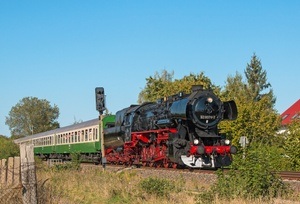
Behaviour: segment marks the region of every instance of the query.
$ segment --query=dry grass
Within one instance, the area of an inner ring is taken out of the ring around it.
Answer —
[[[73,170],[55,170],[37,169],[37,176],[39,183],[38,193],[39,197],[39,203],[64,204],[109,204],[113,203],[144,204],[150,203],[173,204],[184,203],[189,204],[196,203],[200,203],[199,192],[200,192],[208,188],[208,184],[199,184],[198,180],[191,180],[187,181],[183,179],[173,180],[169,182],[173,185],[174,183],[174,189],[170,190],[162,196],[151,194],[145,189],[141,189],[140,183],[146,178],[143,178],[134,170],[119,173],[108,171],[102,171],[100,167],[98,168],[92,168],[79,171]],[[252,201],[248,201],[237,199],[229,202],[215,198],[215,201],[210,203],[223,204],[224,203],[241,204],[257,204],[266,203],[259,199]],[[270,202],[275,204],[284,203],[298,203],[294,201],[292,202],[278,199]]]

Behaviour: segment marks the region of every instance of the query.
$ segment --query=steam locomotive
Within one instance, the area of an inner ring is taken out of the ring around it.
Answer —
[[[194,168],[216,168],[230,165],[232,159],[231,154],[237,153],[237,148],[230,145],[230,141],[222,137],[219,133],[217,126],[221,120],[233,120],[237,118],[237,108],[234,101],[229,101],[223,102],[214,94],[212,90],[204,90],[202,86],[193,86],[190,94],[181,93],[160,99],[155,102],[149,102],[138,105],[132,105],[117,112],[115,118],[115,122],[109,127],[104,130],[104,138],[105,156],[108,163],[141,164],[144,166],[169,167],[175,168],[179,165]],[[103,91],[103,95],[100,94],[100,100],[96,100],[96,104],[100,114],[105,108]]]
[[[212,90],[204,90],[202,86],[193,86],[190,94],[185,94],[181,92],[175,95],[160,99],[155,102],[147,102],[140,105],[132,105],[119,111],[114,115],[104,115],[105,107],[104,87],[98,87],[95,89],[96,99],[96,108],[100,114],[99,118],[84,122],[28,136],[14,140],[18,144],[30,144],[34,145],[34,153],[41,158],[47,160],[55,159],[70,160],[73,153],[80,153],[82,160],[105,164],[106,163],[117,164],[150,166],[170,168],[171,167],[176,168],[179,166],[194,168],[217,168],[230,165],[232,160],[231,155],[237,153],[237,148],[231,145],[229,140],[220,135],[217,126],[221,120],[233,120],[237,118],[237,108],[234,101],[229,101],[223,102],[214,94]]]

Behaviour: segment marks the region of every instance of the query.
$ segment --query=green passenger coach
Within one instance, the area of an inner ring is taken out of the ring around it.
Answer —
[[[43,159],[63,159],[67,160],[71,159],[71,153],[80,153],[83,160],[90,161],[97,163],[101,162],[101,134],[104,134],[100,131],[102,125],[104,129],[109,127],[114,123],[115,119],[115,115],[105,115],[102,120],[102,124],[100,124],[100,120],[98,118],[80,123],[52,130],[45,132],[32,135],[22,138],[15,140],[15,143],[20,144],[25,143],[34,145],[34,154],[39,157]]]

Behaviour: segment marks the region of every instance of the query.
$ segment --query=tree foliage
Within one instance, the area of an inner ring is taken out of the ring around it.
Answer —
[[[271,99],[271,101],[274,105],[275,101],[275,97],[274,99],[272,88],[267,93],[263,93],[263,91],[264,91],[271,87],[271,84],[267,82],[267,74],[266,70],[263,70],[260,59],[257,57],[255,53],[254,53],[251,59],[250,63],[248,63],[244,72],[248,83],[247,82],[247,87],[249,95],[253,101],[257,101],[261,99],[263,96],[268,95]]]
[[[44,99],[39,99],[35,97],[26,97],[21,100],[13,107],[11,109],[7,118],[6,116],[6,125],[8,125],[11,132],[11,135],[16,136],[25,136],[47,131],[58,128],[60,124],[56,120],[59,115],[59,108],[55,105],[51,107],[50,102]]]
[[[162,98],[179,93],[181,91],[186,93],[190,93],[192,85],[201,85],[208,90],[210,88],[218,91],[221,89],[218,87],[213,85],[210,79],[206,76],[205,76],[203,72],[196,74],[191,73],[187,76],[185,76],[181,79],[174,79],[174,72],[169,73],[167,70],[163,70],[160,74],[157,72],[152,76],[146,78],[146,85],[144,89],[139,93],[138,103],[141,103],[150,101],[154,101],[160,98]]]
[[[291,124],[287,126],[287,132],[286,130],[283,136],[285,138],[283,147],[285,150],[286,155],[284,156],[288,157],[286,159],[290,161],[290,164],[291,170],[299,171],[300,169],[300,123],[300,119],[294,119]]]
[[[224,89],[222,92],[222,96],[223,100],[230,100],[234,99],[237,104],[238,110],[238,118],[234,123],[225,121],[220,124],[223,133],[224,132],[233,139],[233,143],[238,144],[240,136],[247,136],[250,141],[262,141],[265,143],[272,144],[276,139],[274,136],[280,125],[280,119],[278,114],[274,107],[275,100],[272,89],[267,89],[271,87],[271,83],[267,83],[266,71],[262,69],[261,63],[255,54],[252,57],[250,64],[247,64],[245,72],[246,78],[246,82],[243,81],[242,75],[238,73],[234,76],[229,76]]]
[[[13,157],[19,155],[19,149],[18,145],[16,145],[13,141],[13,139],[5,137],[0,135],[0,159],[7,159],[9,157]]]

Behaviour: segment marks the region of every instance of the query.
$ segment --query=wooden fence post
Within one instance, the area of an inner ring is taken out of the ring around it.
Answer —
[[[13,167],[14,163],[14,159],[13,157],[9,157],[8,159],[7,170],[7,178],[6,182],[7,180],[6,184],[7,186],[11,186],[13,185],[14,175],[14,165]]]
[[[20,144],[20,148],[21,166],[21,177],[23,188],[23,203],[26,204],[37,204],[37,186],[36,175],[34,159],[33,145]]]
[[[7,168],[6,161],[7,161],[6,159],[2,159],[1,161],[0,159],[1,168],[0,166],[1,170],[1,176],[0,178],[1,182],[1,186],[3,186],[1,187],[6,186],[6,180]]]
[[[21,184],[21,166],[20,157],[14,157],[14,169],[13,182],[14,186],[20,186]]]

